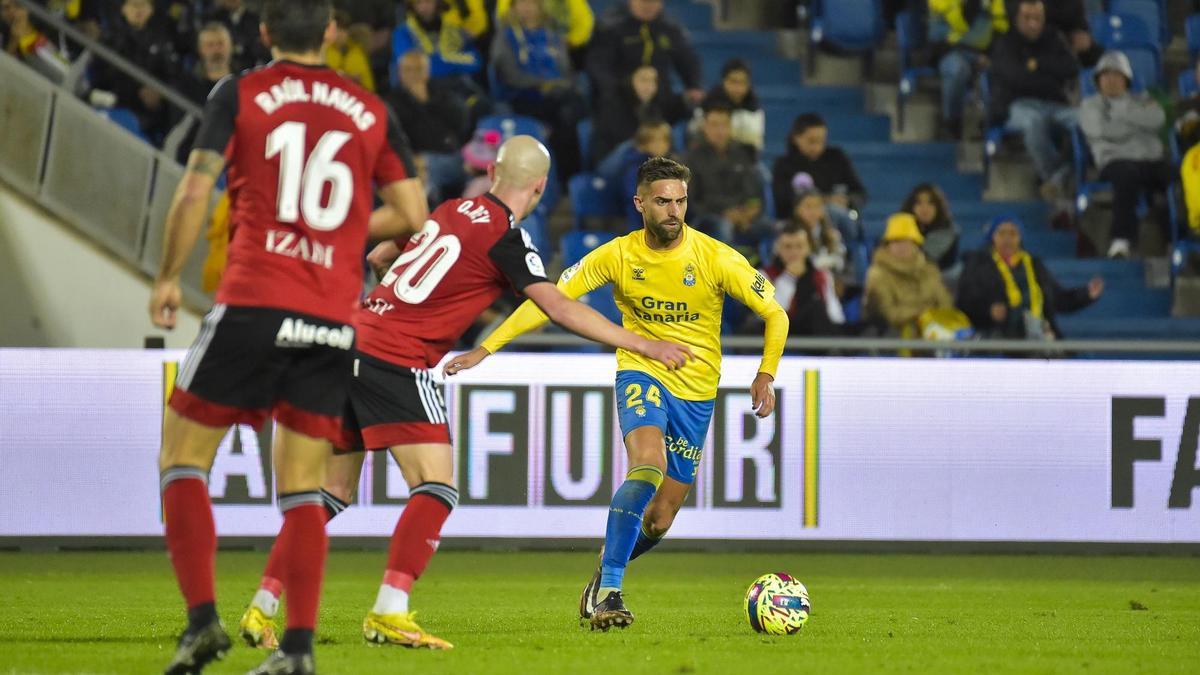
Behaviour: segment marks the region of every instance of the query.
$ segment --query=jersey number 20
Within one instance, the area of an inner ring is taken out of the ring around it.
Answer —
[[[461,253],[461,242],[457,236],[450,234],[439,236],[440,227],[436,221],[427,220],[422,230],[411,239],[411,248],[400,255],[380,282],[384,287],[391,287],[397,299],[409,304],[418,304],[425,301],[457,261]]]
[[[266,159],[280,156],[277,196],[277,218],[279,222],[296,223],[301,212],[310,228],[322,231],[332,231],[343,224],[350,208],[353,195],[353,176],[349,166],[333,159],[351,137],[350,133],[334,130],[328,131],[321,137],[310,155],[306,157],[306,124],[298,122],[283,122],[267,136]],[[321,204],[327,183],[330,187],[327,204]]]

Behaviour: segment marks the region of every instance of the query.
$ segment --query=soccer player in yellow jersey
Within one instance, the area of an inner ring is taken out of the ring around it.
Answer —
[[[611,282],[626,329],[649,338],[679,342],[692,348],[695,359],[674,371],[630,351],[617,350],[616,393],[620,422],[631,468],[611,502],[601,563],[581,595],[580,614],[595,630],[629,626],[634,616],[625,606],[620,588],[627,563],[656,545],[668,530],[694,481],[719,382],[721,357],[720,332],[723,303],[727,293],[748,306],[766,321],[762,362],[751,386],[753,407],[760,418],[771,414],[775,406],[773,382],[788,330],[787,312],[775,301],[773,286],[734,249],[685,225],[689,168],[662,157],[649,159],[639,169],[634,204],[643,217],[644,228],[600,246],[563,273],[557,285],[573,299]],[[448,376],[474,366],[521,334],[544,324],[548,317],[527,301],[475,350],[457,357],[444,369]]]

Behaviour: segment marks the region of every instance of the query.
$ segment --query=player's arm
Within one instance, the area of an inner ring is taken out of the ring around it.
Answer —
[[[228,77],[217,84],[206,104],[204,119],[199,131],[184,174],[175,192],[166,218],[162,258],[159,271],[154,281],[149,308],[151,321],[157,327],[171,329],[176,325],[176,313],[182,302],[180,276],[202,230],[214,187],[225,166],[224,152],[233,134],[237,110],[237,78]]]
[[[428,205],[423,184],[417,173],[409,140],[391,109],[387,108],[387,133],[385,147],[380,151],[374,170],[374,177],[383,206],[372,213],[368,223],[368,235],[372,240],[390,239],[409,236],[421,230],[429,215]]]
[[[724,275],[722,284],[725,291],[755,312],[765,322],[763,355],[757,374],[751,386],[752,404],[757,416],[761,418],[771,414],[775,406],[775,400],[773,383],[782,355],[789,329],[789,321],[786,311],[775,299],[773,286],[766,277],[750,266],[743,256],[731,249],[723,251],[724,259],[718,264]]]
[[[615,241],[596,249],[576,265],[564,272],[556,287],[546,282],[540,259],[535,251],[524,248],[517,252],[514,241],[509,241],[508,255],[498,256],[501,246],[494,250],[493,257],[514,283],[529,298],[475,350],[455,358],[444,370],[448,376],[472,367],[522,334],[538,328],[550,320],[585,337],[613,346],[633,351],[661,361],[670,369],[682,365],[693,356],[686,347],[670,343],[648,340],[612,323],[593,309],[576,299],[612,280],[611,269],[618,260],[619,252]],[[518,253],[525,254],[519,264],[528,266],[523,275],[518,264],[503,261]],[[530,254],[536,258],[536,264],[528,264]]]
[[[681,367],[694,356],[688,347],[667,341],[652,340],[631,332],[613,323],[591,307],[566,295],[556,286],[547,282],[531,284],[523,290],[525,295],[553,322],[579,335],[607,345],[643,355],[661,362],[670,370]]]

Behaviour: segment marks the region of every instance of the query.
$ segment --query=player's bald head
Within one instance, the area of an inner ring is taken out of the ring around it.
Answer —
[[[550,154],[546,147],[536,139],[527,135],[518,135],[510,138],[500,146],[495,163],[495,180],[510,186],[515,189],[523,189],[547,176],[550,166]]]

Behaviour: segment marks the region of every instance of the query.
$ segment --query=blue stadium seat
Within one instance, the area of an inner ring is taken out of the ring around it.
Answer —
[[[593,159],[591,155],[591,149],[590,145],[593,131],[593,123],[591,117],[586,117],[577,124],[576,129],[582,166],[585,171],[593,168]]]
[[[813,44],[827,43],[839,49],[856,52],[866,52],[876,47],[882,41],[886,29],[880,0],[813,0],[810,31]]]
[[[1146,46],[1127,45],[1120,48],[1129,58],[1134,75],[1134,83],[1135,89],[1142,88],[1154,88],[1162,81],[1162,58],[1161,53],[1156,47]]]
[[[919,78],[937,75],[936,70],[930,66],[914,66],[912,62],[914,53],[926,45],[926,16],[914,10],[905,10],[898,13],[895,20],[899,59],[900,76],[897,97],[897,130],[903,131],[905,123],[905,107],[907,99],[915,90]]]
[[[1179,95],[1185,98],[1193,96],[1200,92],[1200,85],[1195,78],[1195,71],[1191,68],[1180,73],[1177,83],[1178,91]]]
[[[1200,52],[1200,12],[1187,17],[1185,21],[1185,37],[1190,57],[1194,62]]]
[[[1148,25],[1141,16],[1114,13],[1112,14],[1098,14],[1093,16],[1090,21],[1092,33],[1097,42],[1109,49],[1117,48],[1131,44],[1160,46],[1157,32],[1152,26]]]
[[[149,141],[141,129],[139,120],[134,112],[130,109],[117,107],[119,108],[101,108],[95,109],[99,114],[115,124],[125,129],[140,139],[148,143]]]
[[[581,173],[568,179],[568,187],[577,229],[585,229],[588,218],[605,218],[620,217],[622,213],[617,186],[609,185],[605,179],[590,173]]]
[[[1170,40],[1169,27],[1167,21],[1166,7],[1165,0],[1108,0],[1106,11],[1111,14],[1116,14],[1137,17],[1143,21],[1150,30],[1152,35],[1156,36],[1156,43],[1161,46],[1166,45]]]
[[[479,120],[476,129],[493,129],[499,131],[504,139],[517,135],[530,135],[545,143],[548,137],[547,130],[541,122],[534,118],[518,115],[492,115]]]
[[[608,232],[573,230],[564,234],[561,240],[561,247],[564,265],[569,266],[574,264],[580,260],[588,253],[603,244],[615,238],[614,234]]]

